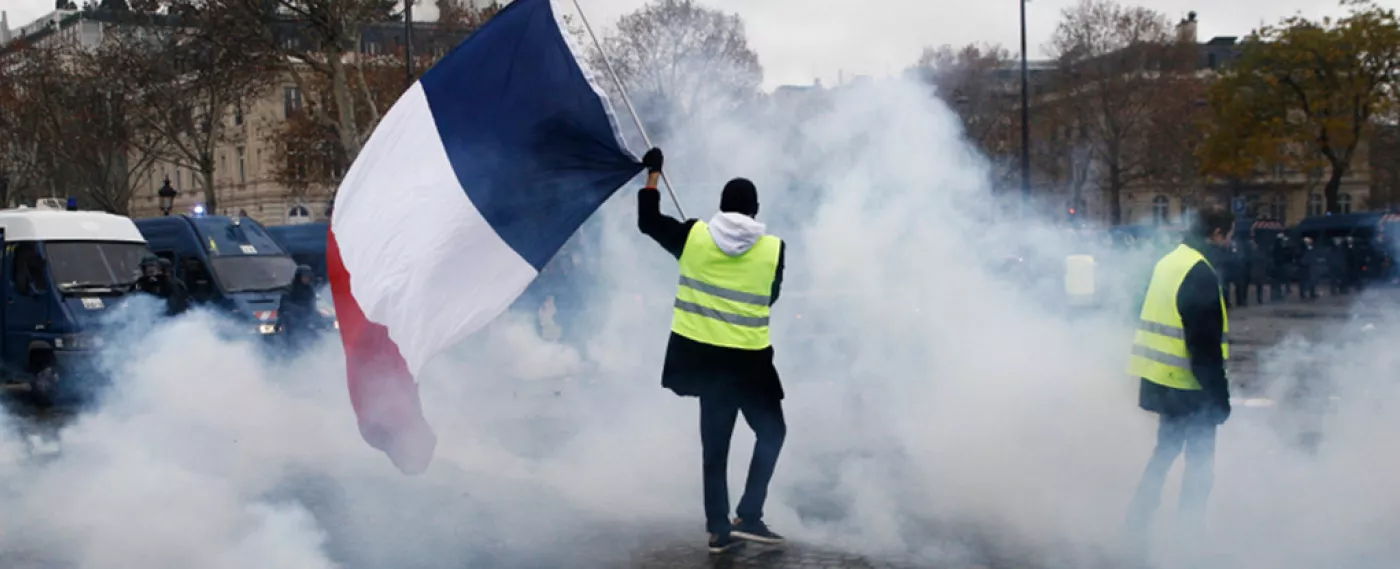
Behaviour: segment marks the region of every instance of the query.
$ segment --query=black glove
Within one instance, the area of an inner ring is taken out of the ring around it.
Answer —
[[[1228,396],[1215,398],[1212,404],[1212,413],[1215,424],[1220,425],[1225,423],[1231,415],[1232,409]]]
[[[659,172],[663,169],[664,157],[662,151],[658,148],[652,148],[646,152],[642,160],[642,164],[646,167],[649,172],[654,173]]]

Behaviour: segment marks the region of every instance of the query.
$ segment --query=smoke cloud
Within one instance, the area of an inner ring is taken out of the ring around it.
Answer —
[[[273,357],[256,339],[237,337],[206,312],[156,324],[154,306],[132,306],[105,364],[115,383],[96,408],[62,419],[7,415],[0,446],[0,558],[7,567],[131,568],[624,567],[633,551],[703,540],[697,404],[659,388],[676,262],[635,229],[635,188],[627,187],[609,202],[550,268],[570,277],[566,286],[532,290],[510,314],[427,368],[422,383],[425,411],[440,435],[438,459],[423,477],[404,477],[359,438],[345,388],[340,344],[332,337],[297,358]],[[787,390],[788,441],[770,495],[767,520],[792,540],[932,566],[966,562],[1048,568],[1113,567],[1125,508],[1154,440],[1155,418],[1136,409],[1137,381],[1124,377],[1136,296],[1154,259],[1142,251],[1115,251],[1056,228],[1049,213],[1021,219],[997,213],[1006,202],[990,190],[987,161],[964,145],[956,117],[920,85],[897,80],[838,89],[807,111],[704,116],[669,129],[668,170],[691,216],[712,215],[724,180],[741,175],[756,181],[770,231],[789,242],[787,278],[773,317],[777,362]],[[1361,308],[1377,320],[1315,322],[1320,337],[1291,336],[1254,350],[1253,395],[1279,401],[1274,407],[1239,407],[1221,432],[1209,530],[1192,542],[1170,541],[1174,481],[1164,499],[1159,556],[1190,553],[1201,566],[1238,568],[1391,567],[1400,562],[1397,409],[1394,307],[1375,299]],[[1095,308],[1067,308],[1061,294],[1063,257],[1074,252],[1097,258],[1103,299]],[[754,437],[740,425],[733,444],[731,490],[737,493]],[[1035,273],[1014,279],[997,268],[1006,255],[1026,255]],[[555,294],[552,325],[539,326],[540,301]]]

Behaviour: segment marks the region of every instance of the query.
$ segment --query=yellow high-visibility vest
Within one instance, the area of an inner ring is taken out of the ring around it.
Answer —
[[[729,256],[715,243],[705,222],[697,220],[691,229],[679,262],[680,281],[674,306],[672,332],[695,341],[720,347],[756,350],[770,347],[769,326],[771,293],[781,250],[781,240],[773,236],[763,235],[751,249],[738,256]]]
[[[1201,390],[1201,385],[1190,369],[1190,357],[1185,340],[1183,321],[1177,306],[1178,292],[1188,273],[1199,263],[1205,263],[1214,276],[1216,270],[1201,253],[1184,244],[1162,258],[1155,266],[1140,317],[1139,327],[1136,332],[1128,369],[1129,374],[1167,387],[1184,390]],[[1223,321],[1221,355],[1229,359],[1229,321],[1222,292],[1220,298]]]

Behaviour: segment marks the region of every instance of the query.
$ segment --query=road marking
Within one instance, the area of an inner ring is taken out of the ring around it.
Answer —
[[[1273,400],[1265,398],[1231,398],[1230,401],[1232,406],[1238,406],[1255,408],[1274,407],[1276,404]]]

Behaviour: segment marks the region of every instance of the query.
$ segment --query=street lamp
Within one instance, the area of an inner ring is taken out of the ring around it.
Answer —
[[[1026,3],[1030,0],[1021,0],[1020,5],[1021,78],[1021,182],[1023,215],[1029,215],[1030,185],[1029,112],[1028,81],[1027,23]]]
[[[404,31],[405,39],[404,43],[405,51],[405,66],[407,83],[410,87],[414,82],[414,75],[413,52],[412,44],[413,40],[413,19],[412,6],[415,0],[404,0]]]
[[[162,187],[157,191],[159,208],[164,216],[169,216],[173,208],[174,202],[178,192],[172,188],[168,177],[165,177]]]

